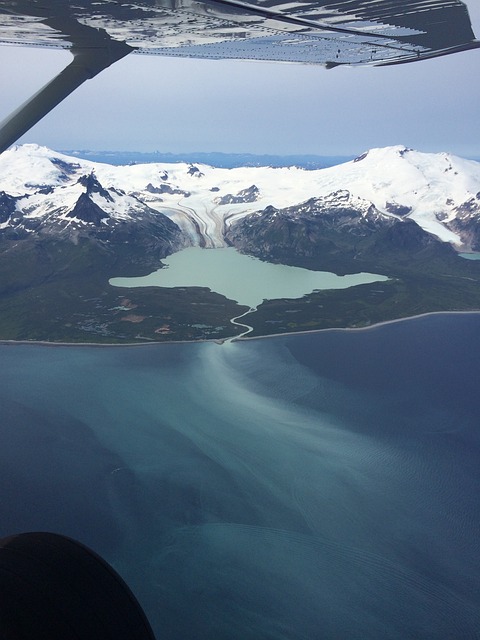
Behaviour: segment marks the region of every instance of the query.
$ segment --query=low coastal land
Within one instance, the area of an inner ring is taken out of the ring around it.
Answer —
[[[387,253],[357,260],[325,255],[314,260],[290,256],[283,257],[281,262],[316,270],[326,270],[338,273],[372,272],[390,276],[388,281],[359,285],[341,290],[316,291],[301,298],[266,300],[254,311],[204,287],[163,287],[125,288],[113,287],[108,282],[110,277],[144,275],[160,265],[134,264],[130,255],[128,260],[111,253],[94,251],[89,244],[70,245],[67,251],[44,243],[35,251],[23,252],[11,250],[0,255],[0,269],[3,275],[0,285],[0,341],[8,342],[59,344],[120,345],[187,342],[202,340],[224,341],[245,334],[245,339],[328,329],[357,329],[429,313],[480,311],[480,261],[461,259],[449,245],[434,253],[429,249],[413,254]],[[246,335],[244,326],[230,322],[243,314],[252,331]]]
[[[211,339],[146,342],[116,343],[82,342],[59,342],[44,340],[0,340],[0,346],[14,346],[23,345],[49,347],[91,347],[96,348],[127,347],[131,348],[187,344],[202,342],[207,342],[221,345],[228,341],[252,341],[277,338],[283,338],[287,336],[315,334],[329,332],[359,332],[370,331],[388,325],[406,322],[430,316],[469,315],[480,315],[480,310],[476,311],[458,311],[432,312],[380,322],[372,325],[360,327],[319,329],[291,332],[279,333],[257,336],[243,335],[223,340]]]

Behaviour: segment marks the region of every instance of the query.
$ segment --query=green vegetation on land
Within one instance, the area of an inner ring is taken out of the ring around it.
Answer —
[[[75,245],[69,242],[62,243],[45,240],[27,245],[22,243],[0,254],[0,340],[27,340],[80,343],[130,343],[152,341],[193,340],[211,338],[224,338],[242,331],[230,324],[229,319],[246,309],[220,295],[200,287],[186,289],[144,288],[132,289],[112,287],[108,283],[109,278],[120,275],[131,276],[144,275],[161,265],[145,266],[133,246],[123,249],[125,254],[101,248],[87,241]]]
[[[231,324],[229,320],[247,309],[202,287],[169,289],[156,287],[122,289],[108,285],[109,277],[143,275],[157,268],[159,264],[151,264],[133,244],[110,248],[85,240],[76,244],[45,238],[40,241],[0,244],[0,339],[82,343],[120,343],[209,339],[221,339],[241,333],[242,329]],[[244,320],[255,328],[251,336],[339,327],[362,327],[389,320],[435,311],[455,311],[480,310],[480,262],[463,260],[446,246],[444,251],[429,247],[417,252],[405,254],[399,250],[390,250],[360,258],[334,252],[309,258],[290,255],[276,256],[275,260],[304,267],[341,273],[367,271],[388,275],[391,279],[387,282],[362,285],[343,290],[315,292],[299,300],[268,300]]]

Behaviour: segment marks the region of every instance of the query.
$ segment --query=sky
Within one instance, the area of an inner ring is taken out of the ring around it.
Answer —
[[[321,67],[281,63],[199,60],[134,55],[128,56],[82,86],[25,135],[19,142],[34,142],[55,149],[76,149],[186,153],[199,151],[208,152],[276,154],[356,155],[370,148],[401,144],[426,152],[448,151],[466,157],[480,158],[480,49],[417,63],[382,68],[364,67],[325,69]],[[71,61],[70,53],[58,50],[0,46],[1,120]],[[468,0],[474,31],[480,37],[480,0]]]

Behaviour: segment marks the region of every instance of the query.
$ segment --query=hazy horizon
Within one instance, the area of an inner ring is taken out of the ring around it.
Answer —
[[[259,153],[241,152],[233,150],[228,152],[226,151],[193,149],[181,152],[176,152],[165,150],[144,151],[135,149],[130,150],[120,149],[99,149],[97,150],[84,148],[80,149],[76,148],[70,149],[52,149],[60,153],[74,153],[78,154],[83,153],[95,155],[106,154],[110,154],[114,155],[118,154],[143,155],[147,156],[152,155],[170,155],[175,157],[199,155],[216,155],[228,157],[242,156],[256,158],[268,157],[277,158],[291,158],[296,157],[300,158],[323,159],[348,159],[357,157],[361,152],[354,154],[324,154],[302,153]],[[465,158],[480,161],[480,152],[472,156],[460,156]],[[429,152],[422,149],[414,149],[417,151],[427,153],[439,153],[441,152]],[[385,145],[388,146],[398,146],[396,145]],[[370,149],[365,149],[361,151],[366,151]],[[452,155],[461,155],[454,153]]]

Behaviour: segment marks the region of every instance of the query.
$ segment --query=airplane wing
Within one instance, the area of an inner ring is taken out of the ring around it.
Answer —
[[[330,68],[340,65],[384,65],[411,62],[479,47],[480,43],[475,39],[466,5],[460,0],[135,0],[129,2],[104,0],[0,0],[0,44],[17,44],[71,49],[74,58],[70,65],[0,125],[0,153],[4,150],[82,83],[126,55],[133,53],[200,58],[265,60],[325,65]]]

